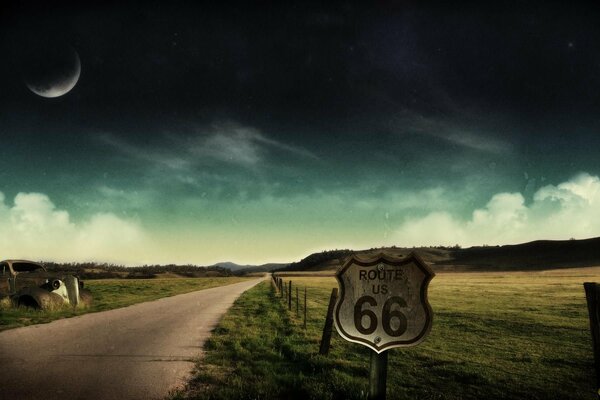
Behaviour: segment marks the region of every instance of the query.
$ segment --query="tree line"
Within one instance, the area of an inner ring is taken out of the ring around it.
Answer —
[[[72,274],[78,276],[82,279],[132,278],[155,278],[158,274],[171,273],[187,277],[231,276],[232,272],[229,269],[217,266],[210,266],[208,267],[189,264],[185,265],[177,265],[173,264],[163,265],[146,265],[131,267],[116,264],[87,262],[79,263],[68,263],[42,262],[48,271]]]

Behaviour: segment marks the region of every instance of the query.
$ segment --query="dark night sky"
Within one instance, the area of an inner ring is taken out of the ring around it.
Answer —
[[[596,150],[600,147],[600,7],[577,2],[536,4],[420,6],[417,2],[380,2],[376,3],[207,5],[191,3],[118,3],[102,5],[22,2],[1,6],[0,121],[0,250],[7,254],[52,259],[94,259],[134,264],[143,262],[292,261],[310,251],[334,247],[365,247],[390,245],[511,243],[542,238],[560,239],[600,236],[600,167]],[[82,73],[75,88],[59,98],[43,98],[29,91],[22,78],[31,56],[49,44],[71,46],[80,56]]]

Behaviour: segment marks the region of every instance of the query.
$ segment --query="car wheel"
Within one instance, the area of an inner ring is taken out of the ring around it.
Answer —
[[[40,309],[41,308],[37,301],[32,297],[30,296],[24,295],[26,296],[20,296],[18,299],[18,303],[17,301],[18,306],[23,307],[36,309]]]

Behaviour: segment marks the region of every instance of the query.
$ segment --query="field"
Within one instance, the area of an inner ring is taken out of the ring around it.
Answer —
[[[595,397],[593,362],[586,303],[582,283],[586,281],[600,281],[600,267],[525,273],[439,273],[430,284],[429,296],[434,312],[434,323],[430,336],[418,347],[391,350],[389,356],[388,399],[590,399]],[[223,319],[206,345],[204,359],[199,362],[187,389],[173,396],[177,398],[246,399],[290,398],[305,399],[365,399],[368,390],[369,350],[361,345],[346,342],[334,333],[329,356],[317,355],[330,291],[338,284],[332,277],[289,277],[295,286],[308,288],[308,314],[307,329],[303,330],[301,317],[296,317],[295,300],[291,312],[266,281],[243,295]]]
[[[142,302],[208,288],[230,284],[242,281],[249,278],[231,277],[215,277],[213,278],[183,278],[161,279],[117,279],[91,280],[85,281],[86,288],[91,290],[93,297],[93,302],[91,306],[86,308],[81,307],[74,309],[72,307],[66,306],[58,310],[46,311],[10,307],[8,303],[0,304],[0,331],[21,326],[49,322],[57,319],[79,315],[91,312],[103,311],[126,306]]]

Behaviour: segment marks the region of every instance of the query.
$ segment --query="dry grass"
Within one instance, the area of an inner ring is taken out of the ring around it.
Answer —
[[[0,308],[0,331],[17,327],[40,323],[44,323],[58,319],[93,312],[108,310],[126,306],[142,302],[208,288],[240,282],[252,278],[232,277],[219,277],[215,278],[191,278],[137,279],[115,279],[89,280],[85,282],[86,288],[90,290],[93,297],[92,304],[88,307],[59,306],[56,310],[34,310],[21,307],[15,308],[8,302]]]
[[[388,384],[388,399],[590,399],[595,396],[593,362],[586,303],[582,283],[588,281],[600,281],[600,267],[532,272],[439,273],[431,282],[429,296],[434,312],[434,322],[431,334],[419,347],[390,350]],[[280,297],[273,296],[270,288],[264,284],[244,294],[224,319],[209,343],[204,363],[200,364],[187,396],[193,398],[238,399],[245,398],[294,398],[313,399],[332,398],[365,399],[368,387],[368,369],[369,349],[347,341],[334,334],[330,354],[325,357],[317,355],[330,290],[338,284],[333,277],[296,277],[291,277],[294,286],[308,287],[308,330],[302,329],[301,319],[295,316],[295,303],[290,314]]]

